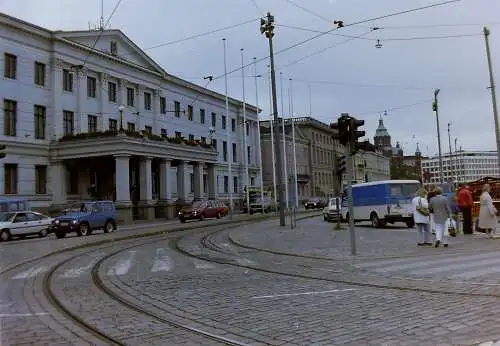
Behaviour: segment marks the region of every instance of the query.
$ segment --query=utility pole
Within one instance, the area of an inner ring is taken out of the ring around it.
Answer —
[[[357,252],[356,247],[356,237],[354,221],[355,214],[354,211],[352,182],[353,180],[354,161],[353,148],[352,149],[353,143],[350,137],[348,144],[345,146],[346,154],[345,153],[346,161],[346,166],[348,194],[348,227],[350,235],[351,250],[351,254],[354,256]],[[350,124],[348,128],[348,134],[351,138],[351,134],[352,130]]]
[[[451,135],[451,122],[448,122],[447,127],[448,134],[449,150],[449,161],[448,159],[450,175],[452,178],[452,184],[454,187],[454,177],[453,179],[454,173],[454,168],[452,165],[453,161],[452,160],[452,154]]]
[[[440,91],[440,89],[435,89],[434,94],[434,96],[433,109],[436,115],[437,136],[438,142],[439,167],[440,171],[439,174],[441,183],[444,183],[443,161],[442,159],[441,140],[440,131],[439,118],[439,114],[438,95]]]
[[[497,164],[499,168],[499,175],[500,173],[500,129],[498,117],[498,113],[496,101],[496,89],[494,79],[492,63],[490,47],[489,41],[490,31],[487,27],[483,27],[483,31],[485,39],[487,57],[490,80],[490,88],[492,100],[493,114],[494,116],[495,130],[497,149]]]
[[[460,183],[460,178],[458,157],[457,146],[457,140],[458,140],[455,136],[454,140],[454,144],[455,156],[455,172],[457,183]]]
[[[278,190],[280,207],[279,209],[280,219],[280,226],[286,226],[285,213],[285,201],[283,193],[282,159],[281,158],[282,155],[279,144],[279,125],[276,90],[276,83],[274,63],[273,43],[272,39],[274,35],[274,17],[268,12],[266,18],[261,18],[260,27],[261,34],[265,34],[266,38],[268,39],[269,45],[271,76],[272,97],[273,105],[274,133],[275,150],[276,166],[276,173],[279,184]]]

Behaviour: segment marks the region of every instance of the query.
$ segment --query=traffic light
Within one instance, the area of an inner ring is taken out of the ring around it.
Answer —
[[[438,109],[438,106],[437,101],[433,101],[432,105],[432,109],[435,113]]]
[[[338,156],[336,157],[335,168],[335,174],[341,179],[346,170],[346,158],[343,154],[342,156]]]
[[[5,158],[6,154],[4,151],[5,151],[6,147],[6,145],[0,145],[0,159],[1,159]]]
[[[350,149],[352,154],[355,154],[360,148],[360,143],[358,143],[358,139],[365,136],[365,131],[358,130],[358,128],[364,125],[365,121],[364,120],[360,120],[353,118],[349,119],[350,123],[349,127],[350,141]]]
[[[341,145],[346,145],[349,141],[349,124],[347,118],[344,116],[340,116],[342,117],[339,117],[338,121],[330,124],[330,128],[334,130],[336,130],[337,134],[333,136],[336,139],[338,139]]]

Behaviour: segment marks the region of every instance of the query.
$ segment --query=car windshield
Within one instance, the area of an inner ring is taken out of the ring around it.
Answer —
[[[203,208],[205,204],[205,202],[200,201],[196,201],[198,202],[194,202],[192,205],[192,208]]]
[[[14,217],[16,213],[9,212],[7,213],[1,213],[0,216],[0,222],[6,222],[11,221],[13,217]]]
[[[69,206],[65,211],[65,213],[84,212],[90,212],[93,210],[94,204],[92,203],[86,202],[82,202],[84,203],[75,203]]]
[[[337,199],[335,198],[330,198],[329,203],[330,206],[336,206],[337,202],[336,203]],[[340,199],[339,202],[340,204]]]

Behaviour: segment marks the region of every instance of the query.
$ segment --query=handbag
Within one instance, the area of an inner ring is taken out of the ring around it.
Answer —
[[[429,210],[428,209],[423,207],[422,204],[422,199],[420,199],[419,202],[418,207],[417,205],[416,210],[420,213],[425,216],[429,216],[430,214]]]
[[[454,221],[450,218],[449,218],[447,222],[447,227],[449,236],[454,237],[456,237],[457,233]]]

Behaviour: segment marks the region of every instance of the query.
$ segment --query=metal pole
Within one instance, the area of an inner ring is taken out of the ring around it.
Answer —
[[[351,153],[351,147],[352,143],[345,146],[346,152],[345,156],[346,158],[346,167],[348,190],[348,224],[350,235],[351,249],[351,253],[354,257],[356,254],[356,237],[354,223],[354,215],[353,196],[352,192],[353,166],[353,156]]]
[[[273,116],[274,115],[270,114],[271,120],[270,118],[271,139],[272,161],[273,183],[273,187],[274,205],[277,206],[277,190],[276,171],[275,150],[274,135]],[[272,112],[273,106],[272,100],[273,101],[272,95],[271,78],[269,78],[269,100],[270,112]],[[270,66],[271,65],[268,65],[269,69],[269,77],[271,77]]]
[[[227,133],[228,151],[228,173],[229,177],[228,181],[229,197],[229,218],[232,219],[233,217],[233,207],[234,209],[232,191],[233,191],[232,162],[232,153],[231,136],[230,125],[226,124]],[[227,67],[227,59],[226,40],[227,39],[223,38],[224,56],[225,93],[225,112],[226,122],[230,124],[229,113],[229,103],[228,90]]]
[[[250,213],[249,198],[249,187],[248,160],[247,137],[247,131],[246,108],[245,85],[245,77],[244,60],[243,53],[244,49],[242,47],[240,50],[241,55],[242,73],[242,87],[243,109],[243,135],[244,157],[245,176],[246,196],[246,207],[247,213]]]
[[[461,145],[459,150],[460,154],[460,164],[462,168],[462,182],[466,183],[466,172],[464,162],[464,153]]]
[[[280,82],[281,104],[281,111],[282,133],[283,156],[284,170],[285,195],[286,203],[286,207],[288,210],[289,204],[289,199],[288,178],[288,167],[287,152],[286,133],[285,126],[284,103],[284,99],[283,90],[284,92],[283,83],[283,75],[280,71]]]
[[[276,168],[276,173],[279,180],[279,189],[278,189],[280,205],[280,226],[285,226],[286,222],[285,217],[285,204],[282,180],[283,182],[282,170],[281,163],[282,165],[281,157],[282,153],[279,147],[279,127],[276,89],[276,85],[274,63],[274,58],[272,38],[274,34],[273,32],[274,28],[274,18],[268,11],[267,18],[262,20],[264,27],[261,27],[261,31],[266,34],[267,39],[268,37],[270,55],[271,77],[272,96],[273,104],[273,117],[276,127],[274,133],[274,137],[277,145],[275,146]]]
[[[259,104],[258,86],[257,73],[257,68],[256,57],[253,58],[254,62],[254,75],[255,89],[256,103],[257,111],[257,115],[258,121],[257,119],[258,141],[257,145],[258,147],[259,160],[260,168],[259,170],[260,178],[261,202],[263,205],[264,201],[264,191],[263,178],[262,157],[261,144],[260,127]]]
[[[452,155],[451,136],[451,122],[448,122],[447,127],[448,125],[448,133],[449,151],[449,159],[448,161],[449,173],[452,178],[452,187],[454,184],[453,174],[452,159]]]
[[[311,87],[312,86],[308,85],[309,99],[309,116],[312,117],[312,100]]]
[[[436,119],[437,134],[438,144],[439,166],[440,170],[439,174],[441,183],[444,183],[443,161],[442,159],[441,140],[440,130],[439,119],[439,114],[438,95],[441,89],[436,89],[434,92],[434,100]]]
[[[455,165],[455,178],[457,181],[457,183],[460,183],[459,165],[458,159],[457,144],[457,138],[454,138],[454,147],[455,153],[454,157]]]
[[[341,210],[340,205],[339,198],[341,194],[340,192],[341,190],[341,180],[339,172],[337,170],[337,162],[338,158],[336,149],[335,151],[334,149],[334,168],[335,166],[334,173],[335,190],[336,208],[337,215],[336,222],[336,228],[334,229],[340,230],[341,228]]]
[[[292,140],[293,156],[294,174],[294,178],[295,208],[298,208],[299,204],[298,186],[297,179],[297,166],[296,147],[295,124],[294,118],[293,101],[293,83],[292,79],[289,79],[290,83],[290,112],[292,124]]]
[[[494,116],[495,130],[497,149],[497,164],[499,168],[497,175],[500,175],[500,127],[498,117],[498,111],[496,101],[496,87],[495,85],[493,71],[491,55],[489,40],[490,30],[485,26],[483,30],[484,33],[488,63],[489,74],[490,78],[490,87],[492,100],[493,114]]]

